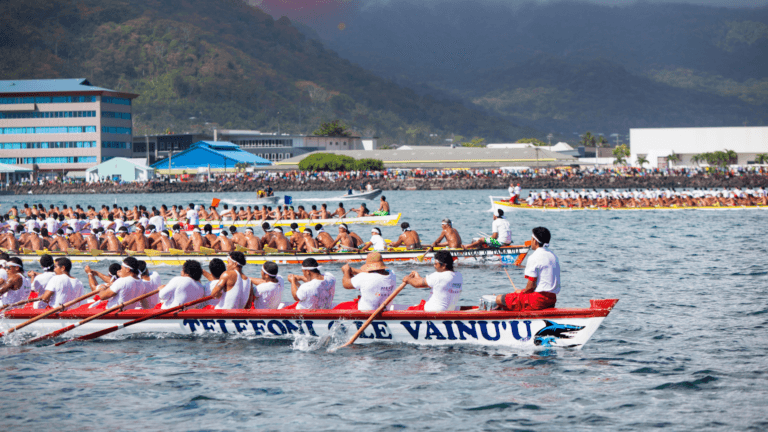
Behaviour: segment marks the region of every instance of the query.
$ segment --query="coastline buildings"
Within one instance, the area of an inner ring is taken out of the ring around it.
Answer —
[[[0,163],[22,166],[43,173],[62,172],[86,169],[114,157],[130,157],[132,144],[132,124],[131,103],[138,95],[93,86],[86,78],[73,79],[17,80],[0,81]]]
[[[238,169],[237,164],[249,164],[254,167],[263,169],[273,166],[271,161],[257,156],[243,150],[237,145],[230,142],[216,141],[201,141],[192,145],[188,149],[152,164],[152,168],[156,169],[161,174],[192,174],[216,172],[226,172],[235,173]]]
[[[768,153],[768,126],[758,127],[726,127],[630,129],[630,156],[628,162],[633,165],[637,165],[638,156],[644,156],[649,162],[645,167],[658,168],[668,168],[668,156],[675,154],[680,157],[680,161],[674,162],[674,166],[687,166],[696,165],[690,160],[694,155],[718,151],[733,150],[737,155],[736,159],[731,160],[731,164],[745,165],[754,160],[757,154]]]

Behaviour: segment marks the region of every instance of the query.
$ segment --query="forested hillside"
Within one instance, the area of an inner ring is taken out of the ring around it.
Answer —
[[[626,133],[629,127],[719,126],[768,124],[768,8],[743,9],[643,2],[613,6],[574,1],[520,2],[437,0],[414,2],[404,0],[364,1],[345,22],[344,31],[319,31],[326,45],[369,70],[427,94],[427,87],[448,93],[544,131],[565,132],[595,130]]]
[[[339,118],[361,134],[382,136],[384,142],[422,143],[431,133],[443,137],[458,134],[505,141],[537,134],[533,130],[516,126],[511,122],[464,106],[458,99],[444,100],[423,96],[364,70],[324,48],[322,44],[301,34],[287,18],[276,19],[241,0],[4,0],[0,5],[0,79],[86,77],[96,85],[140,94],[133,107],[136,135],[169,130],[177,132],[207,129],[216,124],[223,127],[257,129],[286,132],[309,133],[323,121]]]

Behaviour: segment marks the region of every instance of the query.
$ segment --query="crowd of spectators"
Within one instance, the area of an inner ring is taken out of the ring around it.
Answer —
[[[768,165],[749,165],[724,168],[712,167],[675,167],[663,169],[631,167],[627,166],[587,168],[565,167],[530,169],[505,168],[501,169],[389,169],[378,171],[312,172],[306,171],[245,171],[229,173],[215,173],[210,176],[204,175],[185,175],[172,177],[162,176],[146,182],[134,183],[134,185],[153,183],[178,182],[212,182],[220,184],[254,182],[267,183],[275,181],[294,181],[299,183],[334,182],[357,180],[367,180],[376,181],[421,179],[428,180],[495,179],[509,179],[510,181],[541,178],[565,179],[621,177],[679,177],[728,178],[754,175],[761,176],[768,176]],[[35,183],[39,186],[57,184],[62,185],[85,183],[84,179],[65,178],[41,178]],[[102,179],[95,184],[106,185],[126,184],[118,180]],[[25,180],[15,185],[28,185],[31,181]]]

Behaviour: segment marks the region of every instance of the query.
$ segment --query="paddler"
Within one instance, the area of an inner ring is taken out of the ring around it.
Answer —
[[[376,211],[371,215],[376,216],[388,216],[390,213],[390,208],[385,196],[382,195],[380,198],[380,205],[377,211]]]
[[[182,231],[182,227],[179,223],[172,225],[172,239],[175,243],[177,248],[183,251],[187,250],[190,240],[186,233]]]
[[[442,220],[442,231],[440,235],[432,244],[433,247],[437,247],[462,248],[462,241],[460,236],[457,230],[454,227],[453,229],[451,220],[446,218]],[[446,242],[440,242],[445,238]]]
[[[313,253],[319,251],[317,241],[313,237],[311,228],[305,227],[302,234],[304,238],[302,244],[302,248],[299,252]]]
[[[395,273],[391,270],[386,268],[383,262],[382,255],[378,252],[371,252],[367,255],[365,263],[360,269],[356,269],[346,264],[342,267],[343,276],[342,284],[345,289],[354,289],[360,291],[360,296],[356,299],[350,302],[341,303],[334,308],[337,309],[376,310],[394,290],[397,282]]]
[[[495,248],[511,245],[511,233],[509,223],[504,217],[504,211],[499,208],[493,216],[492,231],[492,235],[489,237],[481,238],[463,247],[466,249],[472,249],[477,248],[484,244]]]
[[[201,230],[197,227],[192,230],[192,234],[189,242],[184,250],[187,252],[192,251],[196,252],[200,252],[200,247],[207,247],[207,240],[201,234]]]
[[[169,252],[172,248],[177,250],[177,246],[174,240],[170,237],[170,233],[166,230],[162,230],[159,237],[154,241],[151,248],[157,250],[161,252]]]
[[[560,267],[558,257],[548,249],[551,235],[548,229],[543,227],[537,227],[532,230],[532,243],[531,248],[534,252],[528,256],[524,274],[527,281],[526,287],[511,293],[497,296],[496,302],[502,309],[511,311],[538,310],[555,307],[556,296],[560,291]]]
[[[422,249],[422,247],[418,233],[412,230],[408,222],[402,222],[401,225],[402,233],[395,242],[390,245],[390,249],[398,247],[401,245],[405,245],[407,249],[411,250],[416,249]]]
[[[330,247],[334,244],[334,240],[332,236],[324,230],[322,224],[316,224],[315,228],[317,236],[316,238],[318,246],[328,249],[330,252]]]
[[[7,274],[7,278],[0,286],[0,305],[8,305],[22,301],[27,299],[31,291],[29,280],[23,276],[24,271],[21,259],[17,257],[13,257],[6,261],[5,266]]]
[[[65,257],[60,257],[55,260],[55,265],[54,270],[56,275],[46,284],[45,291],[39,299],[39,303],[46,303],[51,307],[57,307],[63,304],[71,301],[81,296],[85,293],[82,283],[76,278],[70,276],[72,265],[71,261]]]
[[[212,288],[211,293],[214,297],[220,299],[214,309],[242,309],[246,308],[251,292],[251,282],[249,278],[243,274],[243,268],[246,264],[246,259],[243,253],[239,252],[230,252],[227,261],[227,271],[222,274],[217,285]]]
[[[260,238],[254,235],[254,229],[248,226],[245,230],[245,238],[246,242],[245,247],[252,251],[263,251],[262,246]]]
[[[278,249],[279,252],[288,252],[292,251],[290,243],[288,239],[284,235],[281,227],[272,227],[272,235],[268,246]]]
[[[371,231],[371,237],[369,241],[359,246],[359,249],[365,250],[369,247],[372,247],[373,251],[387,251],[386,243],[382,236],[379,228],[373,227]]]
[[[144,294],[144,283],[138,278],[139,268],[137,259],[129,256],[124,259],[120,270],[118,273],[119,278],[108,286],[101,289],[97,294],[101,300],[108,300],[106,307],[110,308]],[[125,309],[135,309],[141,306],[140,302],[136,302],[125,306]]]
[[[455,310],[458,301],[462,292],[463,278],[462,274],[454,271],[453,258],[448,251],[442,250],[435,253],[432,261],[436,272],[429,275],[424,279],[415,271],[404,277],[402,281],[411,285],[416,288],[431,288],[430,298],[427,300],[422,300],[418,305],[407,308],[410,310],[421,310],[430,312],[447,311]]]
[[[234,251],[235,247],[233,241],[227,237],[227,233],[225,229],[222,229],[219,234],[219,235],[213,243],[211,243],[211,248],[215,249],[218,252],[229,252]]]
[[[327,249],[332,250],[338,243],[340,251],[345,251],[356,250],[356,242],[354,238],[349,234],[349,230],[346,224],[340,224],[338,228],[339,233],[333,244]]]
[[[282,277],[278,275],[278,264],[268,261],[261,266],[261,278],[250,278],[252,286],[251,296],[249,303],[253,302],[253,309],[277,309],[281,301],[282,295],[284,288],[284,281]]]
[[[288,275],[288,279],[291,284],[291,291],[293,298],[298,302],[293,305],[286,307],[286,309],[331,309],[332,307],[336,281],[335,277],[330,273],[321,274],[320,267],[314,258],[308,258],[302,261],[302,275]],[[299,282],[304,282],[300,286]]]
[[[186,260],[182,267],[180,276],[175,277],[166,284],[160,287],[159,297],[162,304],[161,308],[166,309],[181,305],[201,298],[205,296],[205,290],[200,281],[203,271],[199,262],[192,260]],[[203,306],[199,304],[191,308],[198,309]]]

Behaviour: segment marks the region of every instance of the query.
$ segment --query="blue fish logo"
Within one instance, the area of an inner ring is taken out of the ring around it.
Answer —
[[[584,326],[579,326],[564,324],[559,324],[545,319],[545,327],[537,332],[534,337],[534,342],[535,346],[553,347],[558,339],[569,339],[573,337],[573,333],[578,331],[584,328]]]

